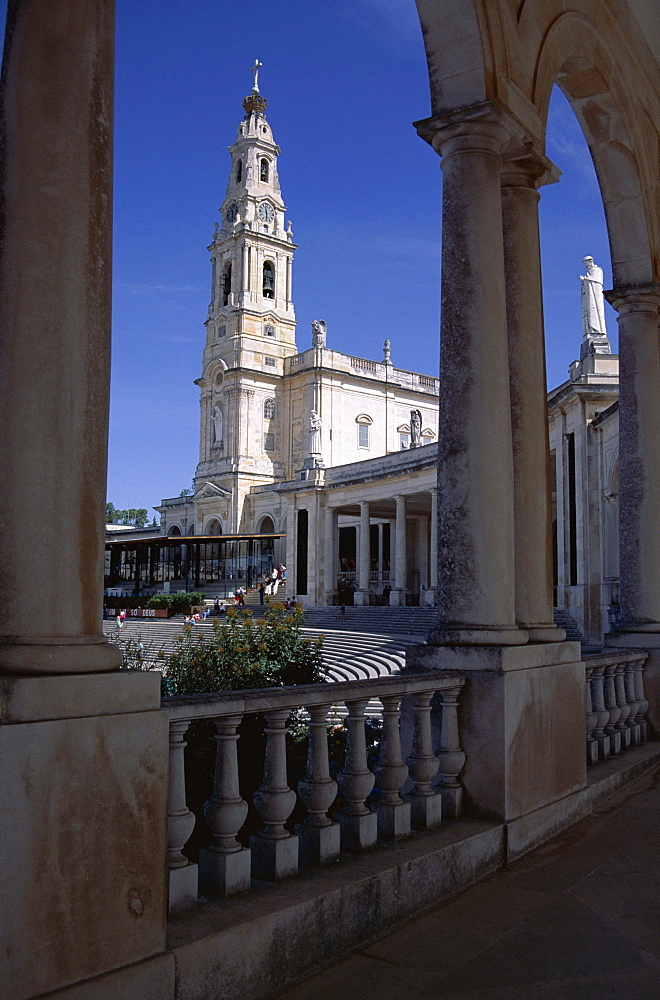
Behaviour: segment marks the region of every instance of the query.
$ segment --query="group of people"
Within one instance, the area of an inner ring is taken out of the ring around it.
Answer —
[[[263,605],[266,596],[276,596],[279,586],[285,584],[286,580],[286,566],[280,564],[273,567],[270,573],[266,574],[258,589],[260,600],[260,604]]]

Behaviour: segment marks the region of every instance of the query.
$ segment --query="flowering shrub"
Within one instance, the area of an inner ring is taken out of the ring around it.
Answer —
[[[191,607],[203,605],[205,596],[204,592],[192,591],[185,591],[171,594],[158,594],[148,598],[144,606],[148,608],[161,609],[169,609],[173,614],[182,613],[189,613]]]
[[[313,640],[305,638],[302,633],[303,610],[299,607],[289,613],[282,604],[273,603],[265,610],[264,617],[254,620],[251,611],[245,610],[242,614],[231,608],[227,613],[226,622],[213,620],[213,636],[193,635],[190,626],[184,626],[183,635],[177,638],[177,648],[164,662],[163,690],[165,695],[182,695],[231,690],[310,683],[321,680],[321,655],[322,639]]]

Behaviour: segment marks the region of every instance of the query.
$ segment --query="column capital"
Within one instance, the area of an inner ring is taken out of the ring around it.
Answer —
[[[491,101],[485,101],[478,104],[455,110],[445,115],[434,116],[415,122],[414,125],[419,135],[444,157],[452,153],[482,148],[488,151],[499,153],[512,141],[519,146],[527,138],[526,131],[520,122],[510,113]]]
[[[640,285],[616,287],[603,293],[605,298],[620,315],[630,312],[641,311],[656,311],[660,306],[660,283],[654,282],[649,282]]]
[[[503,187],[527,187],[537,189],[542,186],[558,182],[562,172],[538,147],[531,139],[527,139],[520,143],[511,142],[503,152],[503,164],[501,182]]]

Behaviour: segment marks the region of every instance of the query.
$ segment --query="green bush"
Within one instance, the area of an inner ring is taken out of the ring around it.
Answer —
[[[273,604],[265,612],[264,617],[254,621],[248,609],[242,614],[233,609],[228,611],[226,624],[214,619],[212,638],[192,634],[192,628],[184,626],[184,635],[177,638],[177,649],[167,659],[164,665],[163,694],[168,695],[185,695],[209,692],[311,683],[322,680],[321,648],[323,639],[311,640],[302,635],[303,612],[300,607],[289,613],[282,604]]]
[[[169,594],[160,594],[149,597],[144,606],[148,608],[161,609],[170,609],[174,614],[183,613],[188,613],[193,606],[200,606],[204,604],[205,594],[201,592],[192,591]]]

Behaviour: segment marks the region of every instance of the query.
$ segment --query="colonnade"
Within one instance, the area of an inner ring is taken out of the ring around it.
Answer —
[[[410,568],[414,567],[422,587],[434,596],[437,583],[437,564],[433,555],[437,541],[437,490],[433,488],[430,492],[430,515],[411,514],[407,502],[414,494],[398,494],[393,497],[395,508],[395,518],[387,518],[382,515],[383,501],[364,500],[359,502],[359,515],[355,580],[356,587],[355,602],[368,604],[373,582],[390,587],[389,604],[404,604],[409,590]],[[326,506],[324,528],[324,588],[326,600],[330,603],[336,588],[338,576],[342,576],[337,545],[340,512],[346,505]],[[371,529],[375,524],[378,528],[377,580],[372,563]],[[414,553],[408,549],[408,523],[415,520],[419,526]],[[384,529],[388,522],[391,526],[390,541],[389,568],[385,567]],[[376,506],[380,513],[375,513]]]

